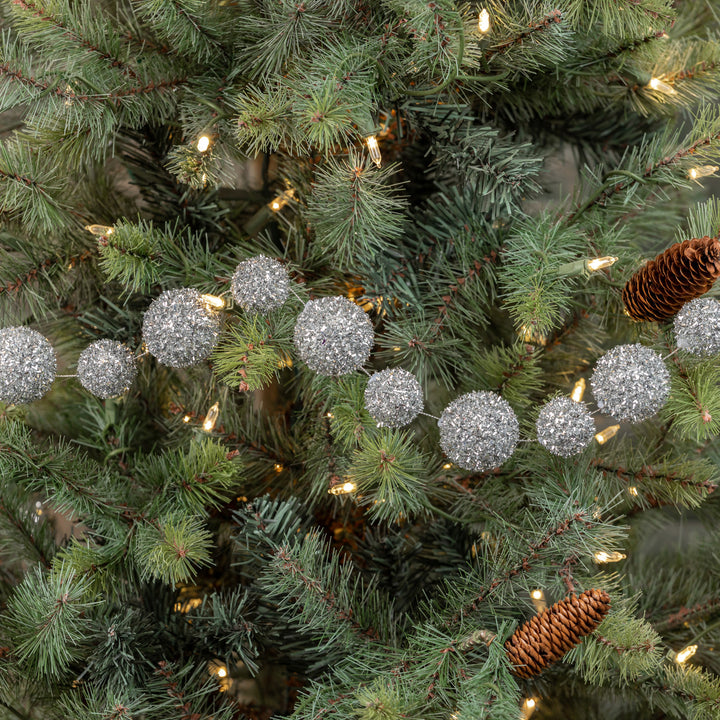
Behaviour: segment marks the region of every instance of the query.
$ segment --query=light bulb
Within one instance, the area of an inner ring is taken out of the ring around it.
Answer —
[[[654,90],[667,94],[676,94],[676,90],[672,86],[656,77],[652,77],[647,86]]]
[[[187,414],[183,417],[183,422],[185,423],[189,423],[191,419],[191,415]]]
[[[278,463],[277,462],[274,466],[275,471],[279,473],[283,471],[283,469],[284,469],[282,465]]]
[[[536,708],[537,702],[534,698],[526,698],[522,704],[521,715],[521,720],[528,720],[533,714]]]
[[[443,466],[444,469],[448,469],[452,468],[452,463],[445,463]]]
[[[603,257],[595,258],[591,260],[588,260],[586,264],[588,269],[592,271],[595,271],[612,266],[618,259],[617,257],[609,256],[605,256]]]
[[[531,591],[531,597],[534,599],[538,599],[538,600],[543,598],[543,591],[539,589],[538,589]]]
[[[709,165],[705,165],[692,168],[687,175],[692,179],[696,179],[704,177],[708,177],[714,175],[720,168],[717,166]]]
[[[607,427],[600,432],[595,435],[595,439],[599,444],[603,444],[616,435],[620,428],[620,425],[613,425]]]
[[[209,408],[206,414],[205,419],[202,426],[204,431],[209,433],[213,430],[216,424],[220,412],[219,408],[219,404],[220,403],[216,402]]]
[[[114,228],[110,226],[106,226],[98,224],[93,224],[91,225],[85,226],[85,229],[97,236],[104,236],[112,234],[114,232]]]
[[[676,654],[675,660],[679,665],[684,663],[698,651],[698,645],[691,645],[686,647]]]
[[[217,675],[222,678],[226,677],[228,673],[227,674],[227,669],[224,667],[220,667],[217,671]]]
[[[278,211],[287,205],[290,199],[294,197],[295,192],[293,188],[288,188],[288,189],[272,200],[269,204],[270,209],[274,212]]]
[[[584,378],[580,378],[574,385],[571,395],[571,399],[575,402],[579,402],[582,401],[586,387],[586,382]]]
[[[633,496],[638,496],[638,491],[637,487],[633,486],[632,486],[628,488],[628,492]]]
[[[478,24],[478,28],[479,32],[484,34],[488,32],[490,28],[490,16],[488,10],[484,8],[479,12]]]
[[[221,297],[209,294],[201,294],[201,299],[208,309],[221,309],[225,307],[225,300]]]
[[[545,598],[544,593],[541,589],[535,589],[530,592],[530,596],[533,604],[535,608],[536,612],[540,613],[547,609],[547,606]]]
[[[611,552],[601,551],[594,554],[595,561],[600,564],[612,563],[613,562],[618,562],[625,559],[626,555],[622,553],[614,551]]]
[[[356,488],[356,484],[350,481],[346,481],[345,483],[338,483],[330,487],[328,491],[329,494],[337,495],[348,494],[353,492]]]
[[[378,143],[376,137],[373,135],[367,138],[366,140],[369,152],[371,158],[378,168],[381,166],[382,159]]]
[[[210,139],[208,136],[204,135],[198,139],[197,144],[197,148],[199,152],[203,153],[207,151],[210,145]]]

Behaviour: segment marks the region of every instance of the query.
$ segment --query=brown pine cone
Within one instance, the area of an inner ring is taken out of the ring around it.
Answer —
[[[591,589],[584,592],[578,597],[573,594],[524,623],[505,643],[506,655],[514,667],[512,673],[521,678],[528,678],[540,673],[547,667],[560,659],[579,642],[581,638],[591,633],[599,624],[610,609],[609,595],[603,590]]]
[[[677,243],[649,262],[628,280],[623,290],[623,299],[628,315],[637,320],[664,321],[675,315],[685,303],[706,293],[720,274],[720,239],[706,236]]]

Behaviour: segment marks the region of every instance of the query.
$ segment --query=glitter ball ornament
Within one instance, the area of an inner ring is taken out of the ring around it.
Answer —
[[[0,401],[10,404],[28,403],[41,398],[48,392],[55,378],[56,372],[56,357],[50,342],[38,332],[28,327],[22,326],[0,329]]]
[[[233,298],[245,311],[265,313],[282,305],[287,298],[290,290],[290,279],[284,266],[276,260],[263,255],[259,255],[242,262],[237,266],[231,281],[231,290]]]
[[[165,291],[152,302],[144,317],[143,328],[143,337],[149,352],[163,364],[171,367],[180,368],[195,365],[208,358],[218,338],[220,327],[220,317],[205,305],[199,292],[193,289],[184,288]]]
[[[659,354],[651,349],[639,344],[628,344],[614,347],[598,360],[590,381],[593,395],[600,410],[620,420],[634,422],[639,422],[652,416],[664,405],[668,398],[670,389],[669,374]]]
[[[440,445],[450,460],[463,469],[474,471],[485,471],[499,466],[513,454],[519,438],[519,423],[513,410],[507,401],[495,393],[484,391],[466,393],[453,401],[443,412],[438,422],[440,433]]]
[[[590,444],[595,434],[595,425],[592,417],[583,403],[576,402],[567,397],[556,397],[545,404],[539,414],[536,424],[538,442],[553,454],[564,457],[568,457],[577,454]]]
[[[720,302],[712,298],[702,297],[686,303],[675,317],[674,326],[677,347],[699,356],[708,356],[720,353]]]
[[[128,390],[135,378],[137,371],[135,358],[130,350],[120,342],[104,339],[93,343],[83,350],[79,358],[77,368],[79,381],[89,392],[103,399],[120,396]]]
[[[421,385],[413,374],[401,368],[390,368],[372,375],[367,384],[364,396],[366,409],[379,426],[399,427],[409,424],[423,409],[423,395]]]
[[[366,314],[355,304],[345,297],[337,296],[308,301],[297,319],[294,331],[294,342],[301,358],[310,368],[319,374],[327,376],[337,376],[349,373],[362,367],[369,357],[374,343],[374,335],[372,325]]]

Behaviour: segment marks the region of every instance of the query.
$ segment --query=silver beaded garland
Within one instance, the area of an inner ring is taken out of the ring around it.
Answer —
[[[677,347],[699,356],[708,356],[720,353],[720,302],[714,298],[701,297],[687,302],[675,317],[674,326]]]
[[[245,311],[266,313],[282,305],[288,297],[290,290],[290,279],[284,266],[276,260],[263,255],[259,255],[238,263],[231,282],[231,291],[234,299]]]
[[[590,380],[593,395],[600,410],[622,421],[639,422],[652,416],[666,403],[670,390],[669,373],[658,353],[651,349],[640,344],[629,344],[614,347],[598,360]]]
[[[334,296],[308,301],[297,319],[294,331],[294,343],[302,360],[313,370],[321,375],[330,376],[344,375],[362,367],[369,357],[374,343],[374,334],[372,325],[366,313],[354,303],[342,296]]]
[[[595,435],[595,425],[591,415],[583,403],[576,402],[567,397],[556,397],[545,404],[539,414],[536,424],[537,438],[539,443],[552,453],[562,457],[569,457],[580,452],[589,445]]]
[[[55,378],[57,365],[55,353],[51,344],[43,335],[29,327],[20,326],[0,329],[0,401],[10,404],[19,404],[28,403],[41,398],[48,392]]]
[[[486,391],[478,391],[464,394],[448,405],[438,421],[440,432],[440,445],[449,459],[459,467],[468,470],[479,472],[492,469],[499,466],[513,454],[519,438],[519,422],[511,406],[498,394]]]
[[[149,352],[165,365],[177,368],[187,367],[198,364],[209,357],[218,338],[220,330],[220,320],[218,314],[206,306],[197,290],[186,288],[165,291],[152,302],[144,317],[143,328],[143,337]]]
[[[372,375],[367,384],[364,395],[366,409],[379,426],[399,427],[409,424],[423,409],[423,394],[421,385],[413,374],[401,368],[389,368]]]
[[[137,372],[135,357],[127,347],[119,342],[107,339],[103,339],[93,343],[83,350],[78,360],[77,370],[79,380],[83,387],[93,394],[104,399],[115,397],[122,395],[127,391],[134,380]]]

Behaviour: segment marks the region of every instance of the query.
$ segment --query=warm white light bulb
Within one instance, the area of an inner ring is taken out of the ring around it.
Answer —
[[[704,177],[708,177],[713,175],[720,170],[719,166],[707,165],[692,168],[688,174],[691,179],[696,179]]]
[[[202,302],[210,309],[221,309],[225,307],[225,300],[221,297],[209,294],[205,294],[201,295]]]
[[[683,664],[698,651],[698,645],[691,645],[684,648],[684,649],[677,653],[675,660],[678,664]]]
[[[110,226],[106,226],[98,224],[93,224],[91,225],[85,226],[85,229],[97,236],[104,236],[112,234],[114,232],[114,228]]]
[[[648,86],[653,90],[667,94],[676,94],[676,90],[669,84],[659,79],[659,78],[654,77],[649,81]]]
[[[217,675],[222,678],[226,677],[228,673],[227,674],[227,669],[224,667],[220,667],[217,671]]]
[[[603,444],[616,435],[620,428],[620,425],[613,425],[606,428],[600,432],[595,435],[595,439],[599,444]]]
[[[538,599],[538,600],[543,598],[543,591],[539,589],[538,589],[531,591],[531,597],[534,599]]]
[[[339,483],[334,485],[329,488],[328,493],[335,495],[339,495],[352,493],[356,488],[356,484],[350,481],[346,481],[345,483]]]
[[[571,395],[571,399],[576,402],[582,401],[586,387],[586,381],[584,378],[580,378],[574,385]]]
[[[208,150],[210,143],[210,139],[207,135],[203,135],[198,139],[197,146],[198,151],[202,153]]]
[[[484,34],[488,32],[490,28],[490,16],[488,10],[484,8],[479,12],[478,24],[478,28],[479,32]]]
[[[601,551],[596,553],[595,553],[594,557],[597,563],[602,564],[617,562],[625,559],[626,555],[622,553],[614,551],[611,552]]]
[[[381,166],[382,159],[377,139],[373,134],[366,139],[369,152],[371,158],[378,168]]]
[[[605,256],[603,257],[596,258],[587,261],[587,268],[592,271],[596,271],[602,269],[612,266],[619,258],[612,256]]]
[[[217,420],[219,416],[219,404],[220,403],[216,402],[209,408],[205,417],[203,424],[203,430],[206,432],[212,432],[216,424]]]

